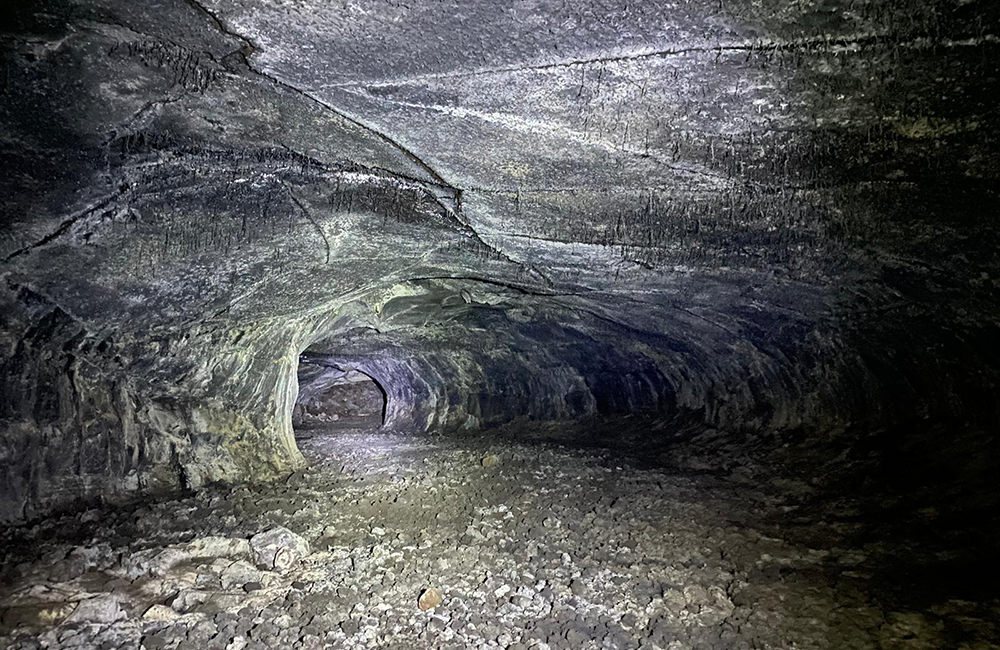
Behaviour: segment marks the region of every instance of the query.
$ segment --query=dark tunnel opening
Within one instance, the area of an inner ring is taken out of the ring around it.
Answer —
[[[380,382],[370,375],[354,367],[305,354],[300,356],[297,373],[298,391],[292,413],[292,424],[297,440],[320,433],[376,431],[385,426],[388,407],[388,394]]]

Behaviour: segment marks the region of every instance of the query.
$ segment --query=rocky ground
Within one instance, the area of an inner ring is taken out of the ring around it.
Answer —
[[[75,513],[4,532],[1,648],[186,648],[239,650],[246,648],[641,648],[678,650],[690,648],[983,649],[1000,645],[1000,600],[908,597],[883,583],[885,558],[899,548],[857,535],[859,505],[835,498],[816,508],[816,486],[797,479],[754,480],[751,471],[703,471],[693,462],[657,465],[604,448],[563,445],[549,439],[411,437],[343,429],[311,431],[299,442],[311,468],[275,485],[204,490],[186,498]]]

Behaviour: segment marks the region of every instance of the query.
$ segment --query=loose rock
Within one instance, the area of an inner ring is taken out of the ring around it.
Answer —
[[[70,616],[66,619],[67,623],[81,622],[88,623],[112,623],[122,619],[126,616],[120,605],[118,598],[112,595],[101,595],[80,602]]]
[[[250,541],[255,561],[260,565],[280,571],[286,570],[294,566],[310,553],[310,546],[304,538],[283,527],[280,527],[255,535]]]
[[[418,606],[420,610],[425,611],[432,609],[438,606],[442,603],[443,599],[442,595],[438,589],[433,587],[431,587],[424,590],[420,595],[418,601]]]

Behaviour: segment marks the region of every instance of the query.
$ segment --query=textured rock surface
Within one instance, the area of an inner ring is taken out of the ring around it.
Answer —
[[[386,408],[386,394],[383,388],[368,375],[351,368],[344,369],[334,363],[329,363],[323,358],[304,354],[300,359],[299,369],[297,375],[299,390],[292,418],[293,426],[300,429],[342,420],[368,424],[372,429],[382,426]]]
[[[250,541],[256,563],[273,569],[282,570],[290,568],[309,555],[310,551],[309,543],[300,536],[285,528],[279,527],[274,529],[260,533],[252,537]]]
[[[730,648],[991,648],[1000,642],[1000,601],[979,600],[977,586],[959,571],[929,582],[934,554],[956,549],[938,535],[943,522],[929,512],[893,513],[913,492],[895,492],[896,506],[880,495],[814,480],[785,459],[804,457],[802,448],[756,461],[739,446],[699,453],[707,444],[691,445],[658,470],[617,453],[526,442],[528,429],[509,437],[431,439],[389,434],[319,434],[302,445],[313,468],[291,480],[251,489],[205,490],[190,498],[104,512],[87,524],[79,516],[54,519],[3,539],[0,645],[15,650],[46,648],[357,648],[652,649]],[[227,579],[248,566],[229,552],[275,524],[302,534],[314,548],[297,566],[257,571],[258,588],[249,591]],[[212,549],[161,574],[132,575],[120,560],[169,547]],[[127,618],[103,625],[84,625],[60,615],[67,601],[94,598],[118,601]],[[87,557],[75,574],[47,575],[54,558]],[[884,524],[935,540],[929,544],[901,534],[886,540],[876,532]],[[705,460],[736,464],[737,471],[699,471]],[[502,466],[485,470],[478,461],[488,453],[504,455]],[[441,603],[425,608],[419,598],[433,584]],[[982,568],[982,553],[972,552],[965,559]]]
[[[992,435],[974,433],[996,425],[1000,360],[998,225],[998,8],[985,1],[895,0],[616,2],[287,2],[279,0],[168,0],[151,5],[115,0],[13,0],[2,7],[0,99],[0,395],[0,521],[23,520],[72,503],[279,477],[303,466],[291,427],[299,355],[376,379],[386,393],[385,427],[407,433],[472,430],[529,420],[646,414],[674,424],[648,430],[662,443],[680,436],[769,441],[775,449],[798,436],[839,437],[848,453],[921,451],[928,481],[987,476],[997,457]]]

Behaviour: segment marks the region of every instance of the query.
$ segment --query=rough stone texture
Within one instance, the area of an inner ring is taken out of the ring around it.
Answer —
[[[87,524],[78,516],[51,519],[1,539],[0,646],[14,650],[49,648],[383,648],[480,648],[574,650],[656,650],[781,648],[874,650],[928,648],[994,649],[1000,641],[1000,601],[976,597],[978,586],[959,571],[933,578],[927,575],[933,554],[956,549],[940,537],[930,544],[905,535],[879,536],[876,528],[891,521],[911,535],[936,535],[950,526],[931,512],[914,512],[908,521],[897,520],[886,495],[905,501],[911,492],[870,492],[814,479],[786,460],[804,457],[801,448],[754,457],[743,455],[752,445],[712,447],[705,438],[657,468],[610,450],[567,447],[535,428],[477,437],[435,439],[383,433],[318,435],[301,444],[312,468],[288,482],[231,490],[208,488],[191,497],[105,511]],[[232,572],[253,570],[218,541],[230,536],[234,547],[277,524],[306,537],[314,551],[295,566],[260,570],[254,590],[226,581]],[[220,552],[173,566],[164,574],[133,576],[119,558],[178,544]],[[65,620],[65,603],[92,598],[117,601],[127,618],[96,626]],[[48,575],[53,557],[89,557],[76,574]],[[491,453],[505,456],[501,468],[484,469],[478,459]],[[441,601],[426,608],[419,597],[433,584]],[[983,554],[972,552],[967,558],[982,570]],[[172,609],[154,604],[171,598]],[[699,469],[708,460],[716,471]]]
[[[386,395],[384,389],[369,376],[354,369],[344,369],[323,359],[304,354],[301,358],[297,375],[299,390],[292,418],[293,426],[299,430],[312,426],[318,426],[337,421],[367,423],[372,429],[382,426],[386,407]]]
[[[646,415],[656,427],[594,430],[604,442],[661,450],[672,443],[709,449],[750,442],[775,450],[804,438],[853,460],[878,453],[894,479],[909,472],[962,502],[962,516],[986,512],[988,475],[996,470],[1000,326],[998,71],[1000,8],[983,0],[766,0],[457,2],[169,0],[152,4],[110,0],[11,0],[0,11],[0,417],[0,521],[26,520],[74,503],[282,477],[304,466],[291,426],[300,355],[342,373],[364,373],[384,388],[386,430],[409,433],[477,430],[517,422]],[[904,613],[886,622],[887,635],[934,635],[934,625]],[[197,585],[186,585],[171,604],[180,614],[202,605]],[[699,592],[690,598],[709,611],[722,601]]]
[[[310,551],[309,543],[300,536],[285,528],[279,527],[268,531],[257,534],[250,539],[250,544],[257,564],[274,569],[282,570],[290,568],[309,555]]]

